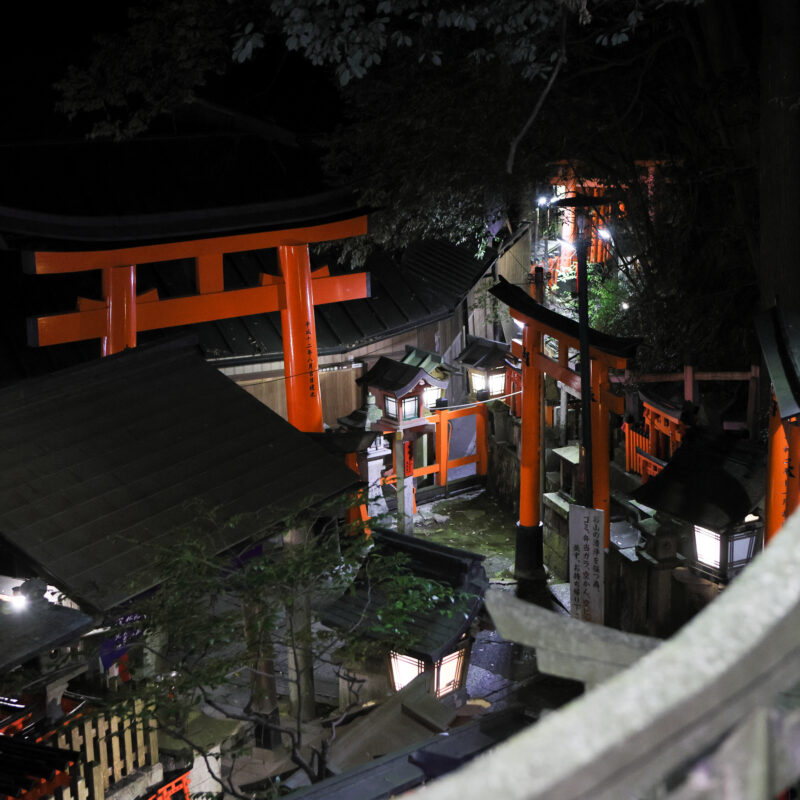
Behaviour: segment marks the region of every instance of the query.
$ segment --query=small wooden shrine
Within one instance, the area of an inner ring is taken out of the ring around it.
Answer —
[[[388,432],[422,427],[427,424],[424,418],[428,412],[436,408],[437,403],[448,384],[447,380],[435,378],[422,368],[411,364],[406,364],[387,357],[381,356],[372,368],[364,375],[357,379],[358,384],[365,387],[376,399],[377,406],[383,413],[382,418],[373,424],[373,430]]]

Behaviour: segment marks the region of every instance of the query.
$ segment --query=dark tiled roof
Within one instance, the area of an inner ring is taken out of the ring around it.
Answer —
[[[467,366],[488,370],[499,367],[505,367],[510,348],[508,344],[478,337],[469,336],[467,342],[467,346],[458,357],[458,361]]]
[[[82,249],[198,238],[224,234],[316,224],[355,215],[358,206],[352,191],[326,188],[313,153],[273,142],[267,144],[261,136],[238,133],[216,133],[208,135],[144,138],[121,142],[79,140],[0,149],[4,179],[0,188],[0,227],[5,247],[33,249]]]
[[[39,654],[73,641],[93,625],[93,619],[80,611],[70,608],[53,604],[43,599],[31,601],[23,608],[9,610],[4,608],[0,614],[0,641],[3,645],[0,651],[0,672],[12,669]]]
[[[800,315],[775,307],[757,316],[755,322],[757,334],[782,419],[787,419],[800,413]]]
[[[494,250],[488,249],[483,257],[477,259],[464,247],[458,247],[442,240],[424,240],[411,245],[404,253],[401,260],[401,267],[417,282],[442,298],[449,298],[448,302],[457,302],[463,298],[490,266],[497,256]]]
[[[447,382],[433,377],[423,369],[412,364],[406,364],[387,357],[381,356],[369,371],[357,379],[356,383],[363,386],[374,386],[384,391],[389,391],[400,397],[412,390],[421,380],[432,386],[443,388],[447,387]]]
[[[525,315],[574,338],[579,339],[579,329],[578,322],[549,309],[537,302],[521,288],[510,283],[500,276],[498,284],[490,289],[490,293],[513,309]],[[591,328],[589,334],[590,344],[603,352],[624,358],[632,358],[641,342],[641,338],[624,338],[611,335]]]
[[[450,615],[442,614],[438,608],[419,616],[408,625],[413,642],[409,653],[435,662],[450,651],[469,628],[472,620],[483,606],[483,595],[489,583],[482,564],[484,556],[426,541],[389,530],[372,528],[375,545],[381,552],[406,554],[410,559],[408,567],[415,575],[438,581],[470,596],[465,599],[460,599]],[[321,618],[326,625],[350,630],[359,625],[368,623],[372,614],[380,607],[382,600],[357,580],[354,593],[347,593],[324,611]]]
[[[240,525],[219,528],[214,542],[220,551],[264,532],[269,526],[300,506],[338,494],[359,482],[357,475],[203,360],[191,343],[184,340],[136,349],[0,390],[0,535],[69,596],[95,610],[109,609],[159,582],[153,571],[161,548],[167,548],[179,532],[194,526],[199,515],[213,508],[221,521],[242,514]]]
[[[479,754],[500,743],[530,724],[521,707],[513,706],[504,710],[488,714],[469,723],[450,729],[446,736],[434,736],[424,742],[411,745],[349,771],[292,793],[290,797],[299,800],[351,800],[356,797],[360,800],[382,800],[389,797],[399,796],[413,788],[459,767]]]
[[[633,492],[632,497],[638,502],[692,524],[718,531],[739,523],[760,503],[764,495],[765,467],[765,450],[760,444],[730,436],[725,436],[714,439],[696,432],[687,437],[661,472]]]

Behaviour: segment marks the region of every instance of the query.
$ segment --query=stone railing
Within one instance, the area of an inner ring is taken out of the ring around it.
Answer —
[[[592,690],[456,772],[424,786],[415,794],[425,800],[464,800],[468,798],[502,798],[506,800],[626,800],[630,798],[668,800],[765,800],[789,796],[785,789],[800,779],[800,514],[795,514],[771,544],[719,597],[674,636]]]

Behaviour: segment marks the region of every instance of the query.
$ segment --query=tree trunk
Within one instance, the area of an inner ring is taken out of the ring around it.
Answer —
[[[313,719],[316,714],[313,662],[310,609],[308,593],[300,592],[287,603],[288,647],[288,670],[290,707],[292,715],[299,723]],[[306,546],[310,530],[297,528],[288,531],[284,537],[284,546]]]
[[[263,609],[259,603],[244,603],[243,607],[244,625],[247,649],[251,656],[252,668],[250,674],[250,710],[264,721],[256,725],[255,734],[256,745],[270,749],[278,748],[281,743],[280,734],[277,729],[280,722],[274,660],[274,647],[270,632],[264,624]]]

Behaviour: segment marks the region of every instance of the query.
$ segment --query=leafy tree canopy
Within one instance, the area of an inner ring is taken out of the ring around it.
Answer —
[[[648,335],[652,365],[675,365],[690,356],[697,360],[738,360],[750,344],[743,326],[753,300],[754,266],[757,262],[756,119],[758,88],[753,52],[746,39],[747,13],[716,0],[700,5],[692,0],[504,0],[495,3],[398,0],[367,3],[356,0],[178,0],[152,3],[133,8],[130,28],[101,40],[89,63],[72,69],[61,84],[63,110],[88,117],[95,134],[126,136],[143,132],[163,113],[194,97],[233,98],[249,113],[279,117],[285,106],[263,104],[264,87],[289,86],[313,108],[321,90],[338,93],[338,104],[303,122],[304,130],[325,146],[325,165],[332,181],[354,185],[373,210],[370,237],[346,243],[343,257],[357,265],[374,243],[399,248],[422,236],[440,236],[479,247],[506,222],[513,229],[531,219],[534,189],[551,181],[554,163],[568,159],[578,177],[603,183],[624,200],[630,231],[625,256],[637,260],[624,279],[631,294],[630,312],[608,323],[618,331]],[[645,159],[659,163],[659,214],[651,215],[637,164]],[[656,314],[669,322],[659,333],[646,323]]]

